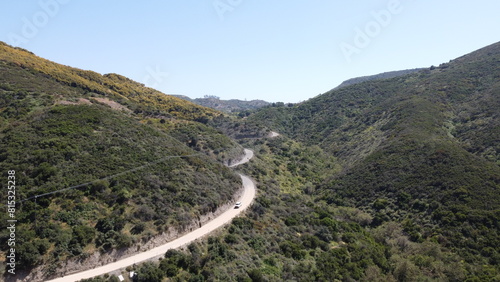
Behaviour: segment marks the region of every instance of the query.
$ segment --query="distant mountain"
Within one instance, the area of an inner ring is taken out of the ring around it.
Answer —
[[[343,82],[338,86],[333,89],[338,89],[363,82],[367,81],[392,78],[408,74],[414,73],[425,69],[423,68],[415,68],[417,69],[412,69],[396,71],[386,72],[374,75],[358,77],[349,79]]]
[[[318,145],[342,161],[343,171],[316,187],[316,193],[330,204],[349,205],[371,212],[374,217],[373,228],[390,221],[400,222],[408,236],[415,242],[435,240],[460,254],[466,261],[477,265],[488,264],[498,267],[500,258],[500,42],[436,67],[414,71],[388,79],[373,79],[337,88],[293,107],[271,107],[260,110],[247,119],[258,123],[265,124],[273,130],[311,145]]]
[[[262,100],[256,100],[246,101],[234,99],[228,100],[222,100],[218,97],[213,96],[209,96],[202,98],[198,98],[192,99],[186,96],[182,95],[172,95],[174,96],[194,103],[202,106],[225,112],[230,113],[237,113],[250,110],[254,110],[260,108],[270,105],[270,103]]]

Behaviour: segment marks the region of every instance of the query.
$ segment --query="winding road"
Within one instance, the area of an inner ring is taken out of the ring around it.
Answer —
[[[249,207],[256,194],[256,187],[252,180],[247,175],[239,174],[242,180],[242,184],[244,191],[238,201],[242,203],[240,209],[235,209],[232,207],[221,214],[201,227],[174,240],[165,244],[144,252],[136,254],[108,264],[88,270],[54,279],[49,281],[57,282],[78,281],[82,279],[86,279],[123,269],[131,265],[135,264],[157,257],[162,256],[170,249],[175,249],[187,245],[192,242],[205,236],[228,223],[242,212]],[[234,167],[248,162],[253,156],[253,150],[245,149],[243,158],[239,161],[228,167]]]
[[[235,167],[239,165],[243,164],[247,162],[252,158],[253,158],[254,154],[252,150],[244,148],[244,154],[242,159],[233,164],[232,164],[227,167]]]

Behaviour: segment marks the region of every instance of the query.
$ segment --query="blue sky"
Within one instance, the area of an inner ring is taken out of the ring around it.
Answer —
[[[182,94],[194,98],[215,94],[223,99],[261,99],[269,101],[300,102],[325,92],[349,78],[396,70],[437,65],[496,42],[500,41],[500,0],[455,1],[405,0],[316,1],[290,0],[274,1],[252,0],[155,0],[147,1],[111,0],[107,1],[42,0],[38,1],[0,1],[0,41],[27,49],[44,58],[67,65],[101,73],[118,73],[169,94]]]

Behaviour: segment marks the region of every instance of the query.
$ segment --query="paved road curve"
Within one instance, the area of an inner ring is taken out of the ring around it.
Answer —
[[[165,244],[144,252],[92,269],[62,277],[48,281],[59,282],[78,281],[82,279],[90,278],[125,268],[135,263],[139,263],[166,253],[170,249],[174,249],[188,244],[206,235],[228,223],[235,217],[247,208],[248,208],[255,197],[256,193],[256,189],[255,185],[251,179],[243,174],[239,174],[242,180],[244,191],[239,200],[243,205],[238,209],[231,208],[199,228],[183,236]],[[253,156],[253,151],[245,149],[245,155],[242,160],[230,166],[233,167],[248,162]]]

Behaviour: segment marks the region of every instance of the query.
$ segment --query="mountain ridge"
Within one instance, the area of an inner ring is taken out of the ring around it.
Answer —
[[[414,68],[416,69],[411,69],[396,71],[385,72],[373,75],[364,76],[352,78],[344,81],[341,84],[334,88],[335,89],[333,90],[338,89],[363,82],[372,80],[387,79],[413,73],[424,70],[426,68]]]

